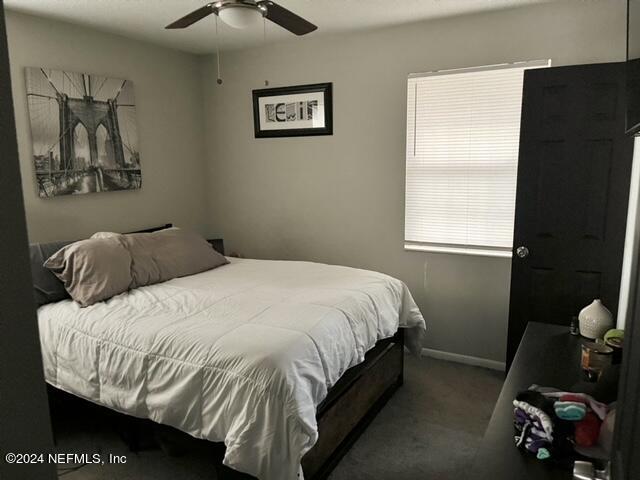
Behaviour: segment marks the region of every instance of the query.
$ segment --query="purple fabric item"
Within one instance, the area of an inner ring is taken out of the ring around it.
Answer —
[[[524,422],[528,421],[529,418],[527,414],[522,409],[518,408],[516,408],[514,412],[515,419],[520,422]]]
[[[537,420],[541,423],[542,427],[540,430],[544,431],[548,436],[550,441],[553,441],[553,423],[550,417],[544,411],[525,402],[524,401],[514,400],[513,403],[514,406],[520,408],[533,418],[535,420]]]
[[[543,427],[540,421],[536,418],[528,414],[523,410],[517,407],[514,411],[514,422],[521,425],[527,423],[527,422],[531,424],[533,428],[535,428],[538,430],[543,430]]]
[[[533,453],[537,453],[540,448],[548,448],[551,444],[546,440],[538,439],[536,440],[532,439],[530,435],[525,442],[525,446],[526,450]]]
[[[530,430],[529,437],[534,440],[543,440],[548,442],[549,441],[548,437],[542,436],[539,435]]]
[[[544,428],[544,424],[536,413],[540,411],[523,402],[519,402],[515,407],[513,412],[514,420],[514,427],[519,433],[514,436],[514,440],[517,448],[522,448],[541,459],[549,457],[549,450],[552,445],[553,437],[551,436],[552,424],[548,425],[547,429]],[[540,458],[539,453],[545,453]]]

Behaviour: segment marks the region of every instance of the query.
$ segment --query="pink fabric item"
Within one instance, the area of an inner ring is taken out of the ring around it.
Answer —
[[[596,415],[600,420],[604,420],[608,411],[608,406],[605,404],[597,401],[589,395],[582,393],[577,393],[561,391],[556,391],[551,389],[536,387],[535,390],[543,394],[545,397],[553,399],[562,399],[564,396],[569,395],[575,399],[570,401],[579,401],[586,404]]]
[[[575,402],[582,403],[586,405],[589,402],[585,401],[585,398],[577,394],[570,393],[564,395],[559,398],[560,401],[565,402]]]
[[[598,440],[600,430],[601,422],[595,414],[591,412],[588,412],[583,420],[577,423],[575,429],[575,439],[576,445],[583,447],[590,447],[596,444]]]

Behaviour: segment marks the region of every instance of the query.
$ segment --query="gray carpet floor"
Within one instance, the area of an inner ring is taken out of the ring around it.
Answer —
[[[468,467],[479,445],[501,388],[503,375],[499,372],[427,358],[406,357],[405,384],[391,399],[332,473],[330,480],[402,480],[431,479],[444,480],[465,478]],[[150,446],[135,454],[130,452],[108,422],[96,420],[79,411],[70,417],[56,423],[58,452],[92,453],[101,452],[104,460],[109,453],[126,456],[126,465],[89,465],[77,470],[59,470],[64,480],[104,480],[109,479],[134,480],[200,480],[216,480],[210,451],[205,448],[195,450],[180,456],[169,456],[151,442]]]

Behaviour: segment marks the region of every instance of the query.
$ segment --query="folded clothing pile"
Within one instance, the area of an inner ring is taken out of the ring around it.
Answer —
[[[537,459],[544,460],[552,457],[559,460],[571,457],[576,447],[592,447],[598,443],[601,425],[608,413],[608,407],[586,394],[580,393],[565,392],[554,389],[534,385],[527,390],[519,393],[514,401],[514,424],[516,431],[515,440],[516,446],[536,455]]]

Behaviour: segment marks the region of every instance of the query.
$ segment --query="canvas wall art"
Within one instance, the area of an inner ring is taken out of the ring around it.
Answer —
[[[131,81],[96,75],[33,67],[28,67],[26,71],[27,94],[33,146],[33,157],[39,197],[44,197],[121,190],[141,189],[141,173],[134,92]]]

